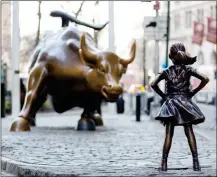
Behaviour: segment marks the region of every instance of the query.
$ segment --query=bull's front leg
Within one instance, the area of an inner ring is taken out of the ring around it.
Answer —
[[[87,107],[85,108],[84,109],[84,110],[79,121],[78,122],[77,130],[89,130],[94,131],[95,129],[95,125],[96,127],[94,120],[93,121],[92,116],[94,109],[89,108],[91,107]]]
[[[39,110],[43,105],[47,99],[46,93],[45,92],[43,96],[42,94],[39,100],[38,98],[37,105],[35,106],[36,110]],[[36,126],[36,113],[38,112],[34,111],[33,111],[30,118],[28,119],[30,126]]]
[[[96,126],[103,126],[103,123],[101,111],[101,102],[97,107],[97,109],[93,112],[91,113],[91,117],[95,123]]]
[[[12,124],[10,128],[10,131],[28,131],[30,130],[29,121],[30,117],[35,114],[43,103],[43,101],[47,94],[47,92],[45,84],[45,80],[47,75],[47,71],[45,67],[41,65],[37,65],[39,66],[34,67],[32,71],[28,80],[27,87],[27,93],[26,95],[24,104],[22,109],[18,117]]]

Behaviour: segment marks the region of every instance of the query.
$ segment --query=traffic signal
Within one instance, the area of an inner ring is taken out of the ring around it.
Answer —
[[[158,24],[154,21],[150,22],[147,26],[146,24],[146,28],[149,27],[156,27],[157,25]]]

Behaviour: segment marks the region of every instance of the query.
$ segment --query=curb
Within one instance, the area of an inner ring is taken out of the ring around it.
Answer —
[[[1,171],[1,176],[4,177],[18,177],[15,175],[10,173],[4,172],[6,171]]]
[[[9,173],[16,176],[21,177],[76,177],[79,175],[69,174],[59,174],[47,171],[44,165],[38,166],[40,165],[35,165],[19,162],[3,157],[1,159],[1,170],[6,171],[4,172]],[[58,166],[56,167],[57,169],[58,167]],[[54,167],[56,166],[52,166]]]
[[[48,166],[41,165],[37,165],[33,166],[32,164],[23,163],[19,162],[3,157],[2,158],[1,160],[2,166],[1,166],[3,174],[5,174],[9,177],[70,177],[89,176],[87,175],[93,176],[88,173],[81,175],[70,174],[54,172],[53,172],[51,168],[50,171],[46,170]],[[158,167],[155,168],[151,167],[152,168],[159,171],[148,175],[146,176],[173,176],[176,174],[173,172],[168,172],[164,174],[162,173],[157,173],[160,172]],[[185,167],[177,168],[179,167],[174,167],[172,168],[168,168],[168,170],[178,171],[181,170],[183,171],[191,169],[191,167]],[[203,165],[205,166],[201,166],[201,168],[208,168],[211,166],[207,165]],[[52,166],[55,170],[59,168],[59,166]],[[190,174],[190,176],[198,176],[196,173],[194,174]],[[101,175],[98,177],[102,176],[106,176],[104,175]],[[124,175],[119,175],[122,176]],[[146,175],[141,175],[144,176]],[[210,176],[212,175],[207,175]]]

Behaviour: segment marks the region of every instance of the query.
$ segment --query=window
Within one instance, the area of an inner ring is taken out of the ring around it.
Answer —
[[[210,16],[216,18],[216,5],[214,6],[215,5],[211,6],[210,12],[211,12]]]
[[[175,29],[179,29],[180,27],[180,14],[175,14],[174,19],[174,25]]]
[[[191,28],[192,26],[192,11],[186,11],[185,20],[185,24],[186,28]]]
[[[197,12],[197,20],[202,23],[204,22],[204,13],[203,9],[198,9]]]

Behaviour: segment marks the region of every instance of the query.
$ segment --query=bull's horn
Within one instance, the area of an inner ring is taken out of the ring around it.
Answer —
[[[130,59],[126,60],[125,59],[121,59],[120,62],[122,65],[126,66],[132,62],[133,62],[134,58],[135,60],[136,48],[136,42],[135,39],[132,45],[130,55]]]
[[[61,17],[62,19],[62,21],[66,21],[68,23],[70,21],[75,23],[78,24],[91,28],[95,30],[98,30],[99,31],[103,29],[108,23],[108,22],[104,24],[100,25],[92,25],[81,21],[74,17],[69,14],[62,11],[52,11],[50,14],[50,16],[55,17]],[[67,24],[65,25],[67,26],[69,25]],[[62,24],[64,25],[66,24]]]
[[[80,42],[81,46],[81,47],[83,54],[84,55],[86,60],[89,60],[89,62],[94,63],[98,62],[97,61],[97,56],[94,54],[90,52],[89,51],[86,45],[85,40],[85,34],[84,32],[81,36]]]

